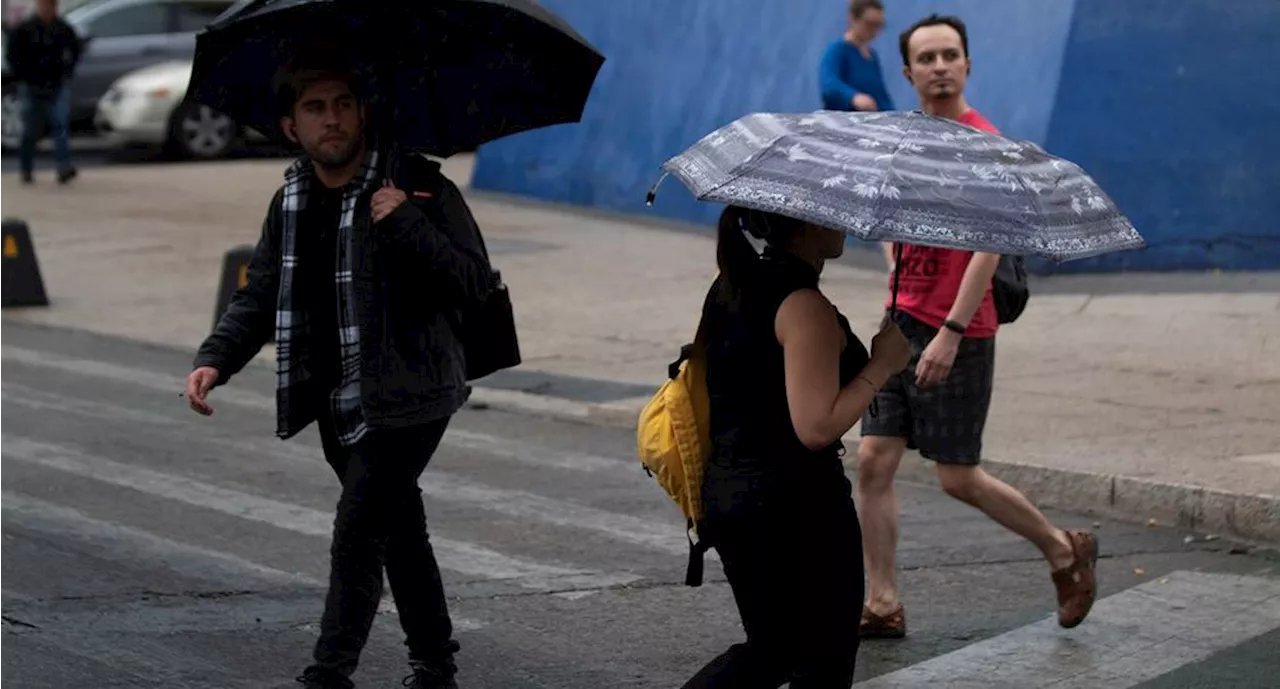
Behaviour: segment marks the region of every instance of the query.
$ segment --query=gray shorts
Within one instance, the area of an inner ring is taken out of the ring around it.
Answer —
[[[946,380],[937,386],[921,389],[915,385],[915,370],[920,357],[938,330],[899,311],[895,319],[911,344],[912,357],[906,370],[888,380],[861,421],[861,436],[886,436],[906,438],[908,448],[918,450],[921,455],[940,464],[976,466],[980,460],[983,432],[992,394],[996,338],[966,339],[961,341],[953,367]]]

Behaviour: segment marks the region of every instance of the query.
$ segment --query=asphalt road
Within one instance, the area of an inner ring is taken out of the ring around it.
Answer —
[[[336,482],[320,455],[314,429],[287,443],[272,438],[271,370],[254,366],[213,396],[214,418],[196,417],[178,394],[191,354],[76,332],[38,328],[6,320],[3,324],[2,402],[3,508],[3,683],[13,687],[288,687],[309,656],[321,607]],[[717,561],[708,561],[708,584],[696,590],[682,585],[686,546],[676,509],[634,462],[633,435],[624,429],[585,426],[502,412],[469,410],[458,415],[421,485],[461,640],[461,687],[477,689],[675,687],[742,634]],[[857,678],[868,687],[1273,687],[1280,670],[1280,555],[1215,540],[1185,543],[1183,531],[1099,522],[1101,595],[1092,617],[1075,631],[1056,628],[1051,580],[1034,550],[973,511],[923,486],[903,485],[902,579],[912,630],[907,640],[863,644]],[[397,686],[406,669],[396,616],[389,605],[380,617],[356,680],[360,686]],[[1093,526],[1091,517],[1052,514],[1064,526]]]

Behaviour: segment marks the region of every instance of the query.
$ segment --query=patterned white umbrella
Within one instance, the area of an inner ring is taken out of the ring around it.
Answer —
[[[663,169],[679,178],[699,199],[736,205],[806,220],[866,240],[890,241],[1020,256],[1039,255],[1059,262],[1145,246],[1145,242],[1115,204],[1078,165],[1051,155],[1037,145],[978,130],[954,120],[905,111],[879,113],[822,111],[806,114],[752,114],[716,130],[664,164]]]

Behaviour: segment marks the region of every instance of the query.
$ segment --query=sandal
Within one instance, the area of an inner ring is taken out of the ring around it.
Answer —
[[[873,614],[868,607],[864,605],[860,619],[859,634],[861,638],[884,639],[899,639],[905,637],[906,632],[905,609],[900,603],[897,608],[887,615],[882,616]]]
[[[1098,556],[1098,544],[1096,536],[1084,531],[1065,531],[1067,537],[1071,544],[1075,557],[1074,563],[1065,568],[1052,572],[1052,579],[1056,588],[1059,607],[1058,618],[1061,628],[1071,628],[1077,626],[1087,617],[1096,599],[1097,590],[1096,581],[1096,563]]]

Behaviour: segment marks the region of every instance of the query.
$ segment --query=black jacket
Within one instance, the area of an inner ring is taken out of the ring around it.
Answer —
[[[69,79],[79,61],[82,50],[81,39],[70,25],[59,16],[47,24],[37,16],[32,16],[16,26],[6,38],[8,63],[13,79],[39,92],[54,92]]]
[[[372,224],[369,206],[372,191],[360,198],[354,230],[356,249],[354,280],[361,352],[361,391],[366,421],[371,428],[408,426],[440,419],[456,412],[469,397],[464,351],[457,331],[461,309],[469,301],[484,300],[492,286],[492,274],[476,224],[458,188],[440,173],[438,163],[413,155],[407,159],[408,200],[378,224]],[[220,386],[241,370],[274,335],[280,270],[282,186],[273,199],[247,273],[247,284],[235,293],[211,335],[201,345],[193,364],[217,368]],[[300,429],[313,419],[317,404],[292,403],[278,405],[294,418],[280,419],[280,428]],[[329,390],[314,390],[318,400]]]

